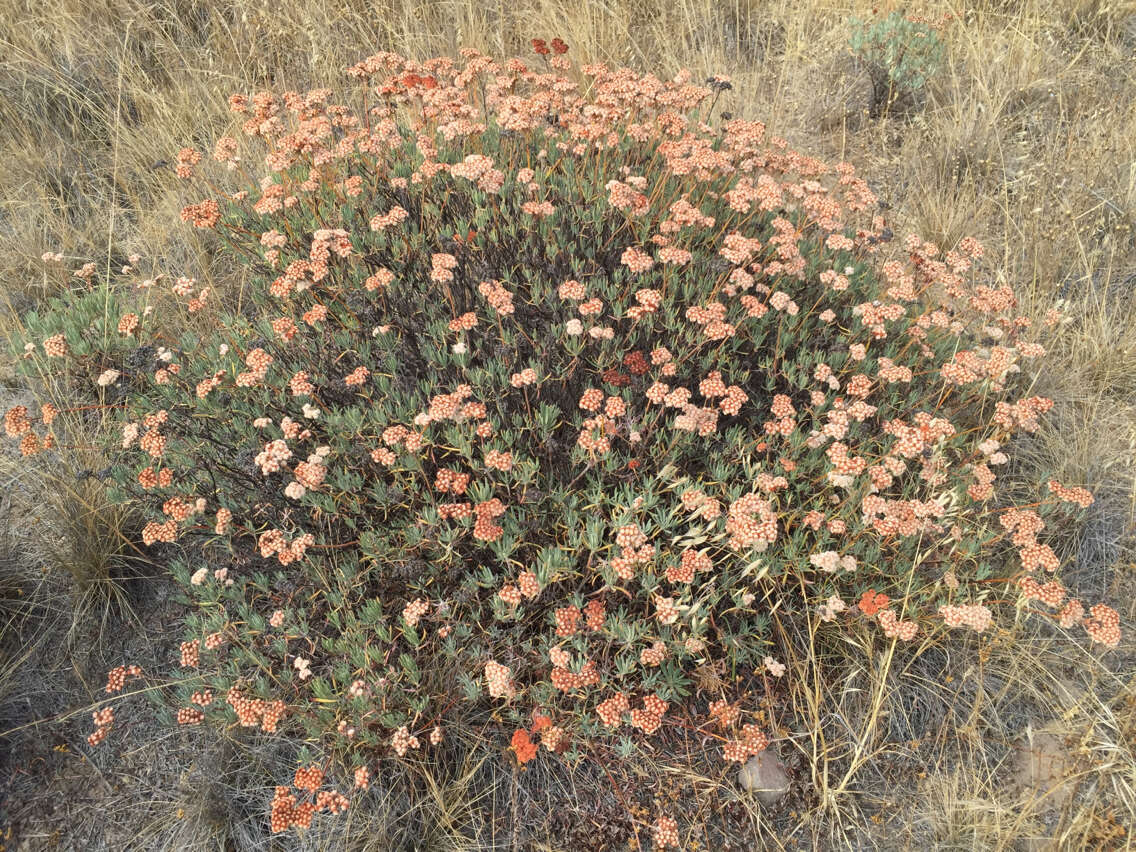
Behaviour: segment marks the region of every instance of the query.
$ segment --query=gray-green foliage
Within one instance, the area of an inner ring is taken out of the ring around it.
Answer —
[[[898,10],[873,22],[854,17],[850,21],[852,32],[849,45],[853,53],[873,65],[880,75],[897,88],[920,92],[943,65],[944,45],[934,28],[925,23],[911,21]]]

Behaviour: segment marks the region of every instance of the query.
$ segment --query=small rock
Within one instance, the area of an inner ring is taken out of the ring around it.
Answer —
[[[751,758],[738,770],[738,782],[748,792],[754,792],[763,805],[772,805],[781,799],[789,790],[790,782],[784,765],[771,751],[767,750]]]

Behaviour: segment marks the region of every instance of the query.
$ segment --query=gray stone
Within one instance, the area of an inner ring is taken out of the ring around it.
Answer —
[[[790,781],[784,765],[772,751],[768,749],[751,758],[738,770],[738,783],[748,792],[754,793],[763,805],[771,805],[777,802],[788,792]]]

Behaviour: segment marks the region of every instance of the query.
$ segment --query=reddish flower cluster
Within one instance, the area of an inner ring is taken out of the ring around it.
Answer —
[[[680,847],[680,841],[677,823],[673,818],[666,816],[660,816],[652,826],[652,834],[654,843],[658,848]]]
[[[744,763],[749,757],[757,755],[766,749],[769,744],[768,738],[758,726],[753,724],[745,724],[742,729],[742,735],[740,739],[728,741],[724,747],[723,754],[726,761]]]
[[[90,746],[94,746],[100,744],[106,737],[114,721],[114,711],[112,707],[107,707],[92,713],[94,723],[96,727],[94,732],[88,736],[87,740]]]
[[[1056,607],[1065,599],[1066,591],[1062,585],[1056,581],[1050,581],[1041,585],[1036,579],[1027,575],[1019,578],[1018,585],[1022,597],[1027,600],[1037,600],[1051,607]]]
[[[494,519],[505,513],[505,506],[497,497],[476,505],[473,512],[476,516],[473,534],[476,539],[489,542],[497,540],[504,531],[503,527],[494,523]]]
[[[276,731],[278,723],[282,719],[285,712],[284,702],[279,700],[269,702],[262,699],[250,699],[243,696],[238,688],[229,689],[226,700],[236,713],[241,727],[255,727],[259,725],[262,730],[271,733]]]
[[[199,708],[182,708],[177,711],[176,718],[177,724],[182,725],[197,725],[204,721],[204,714]]]
[[[657,695],[649,694],[643,698],[642,707],[630,710],[630,722],[632,726],[641,730],[648,735],[655,733],[661,725],[668,704]]]
[[[602,723],[609,728],[618,727],[622,722],[622,715],[630,710],[630,704],[626,694],[621,692],[595,706],[596,713]]]
[[[511,746],[517,758],[518,762],[522,765],[535,758],[539,747],[531,741],[528,731],[524,729],[518,729],[512,734]]]
[[[736,722],[740,715],[740,710],[734,705],[722,699],[711,701],[708,710],[708,715],[717,725],[723,729],[728,729]]]
[[[200,647],[201,643],[199,639],[193,639],[195,640],[182,642],[180,646],[181,662],[181,667],[198,667],[200,662]]]
[[[583,611],[587,628],[593,632],[603,629],[604,624],[606,617],[606,609],[602,600],[598,598],[593,598],[585,607]]]
[[[1092,640],[1111,647],[1116,647],[1121,637],[1121,632],[1119,628],[1119,615],[1115,610],[1103,604],[1096,604],[1089,609],[1090,616],[1083,621],[1083,625]]]
[[[859,609],[865,616],[872,617],[890,604],[890,600],[887,595],[868,589],[864,593],[858,604]]]
[[[298,767],[294,775],[293,786],[299,789],[314,792],[318,790],[323,783],[324,773],[322,769],[315,765],[307,767]]]
[[[569,660],[569,655],[561,649],[555,648],[550,651],[550,657],[554,665],[550,677],[552,685],[558,690],[564,692],[581,689],[598,684],[601,679],[594,661],[588,660],[580,668],[580,672],[573,672],[567,667]]]
[[[571,637],[577,632],[579,621],[581,617],[581,611],[575,606],[568,606],[556,610],[554,614],[556,625],[556,635],[560,637]]]
[[[552,54],[560,55],[566,53],[568,49],[568,45],[558,38],[553,38],[549,46],[543,39],[534,38],[531,42],[534,50],[537,54],[545,56]]]
[[[1078,487],[1067,487],[1063,485],[1055,480],[1050,480],[1047,484],[1048,489],[1057,496],[1060,500],[1073,503],[1087,509],[1093,502],[1093,498],[1090,492],[1086,489]]]
[[[141,667],[135,665],[128,666],[119,666],[113,669],[108,672],[108,680],[105,689],[105,693],[112,694],[121,690],[125,683],[126,677],[140,677],[142,673]]]
[[[660,665],[667,658],[667,647],[662,641],[655,641],[651,646],[642,650],[640,654],[640,663],[645,666],[650,667],[655,667]]]
[[[322,770],[319,774],[319,782],[314,786],[297,787],[309,792],[316,792],[315,801],[300,802],[288,787],[277,786],[270,808],[270,828],[273,833],[282,832],[292,827],[309,828],[316,813],[326,811],[335,814],[343,813],[350,805],[346,797],[336,791],[317,791],[322,779]],[[304,783],[311,782],[309,776],[303,775]],[[297,779],[300,780],[300,770],[297,770]]]
[[[262,556],[267,557],[275,555],[281,565],[288,565],[303,558],[307,548],[314,543],[314,536],[309,532],[289,541],[281,530],[269,530],[261,535],[258,541],[258,546]]]

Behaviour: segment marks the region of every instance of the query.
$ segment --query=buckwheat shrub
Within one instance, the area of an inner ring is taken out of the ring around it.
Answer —
[[[180,273],[115,280],[115,317],[89,309],[31,322],[27,358],[79,377],[121,423],[110,451],[117,496],[148,512],[144,544],[179,543],[173,570],[196,609],[184,625],[182,721],[252,728],[317,744],[343,760],[342,787],[363,786],[376,759],[435,747],[444,723],[478,706],[495,710],[486,732],[521,761],[613,754],[609,746],[662,735],[679,718],[717,740],[722,759],[743,762],[770,742],[754,719],[756,687],[766,669],[784,677],[767,632],[771,607],[834,632],[867,623],[884,644],[951,629],[981,631],[1013,601],[1107,645],[1120,638],[1113,610],[1080,605],[1054,577],[1060,564],[1047,539],[1047,520],[1092,500],[1073,483],[1055,483],[1029,508],[999,503],[997,475],[1015,432],[1036,430],[1051,401],[1021,392],[1020,375],[1045,352],[1011,292],[982,269],[982,246],[971,238],[945,251],[914,236],[893,240],[866,184],[847,163],[825,164],[767,136],[763,124],[713,113],[728,80],[662,79],[600,64],[577,65],[541,42],[535,60],[496,60],[475,51],[419,62],[382,52],[348,69],[347,91],[265,92],[231,97],[234,126],[209,155],[181,157],[186,222],[251,271],[249,297],[237,303]],[[281,787],[271,809],[274,828],[305,823],[318,808]],[[10,411],[4,425],[14,439],[52,435],[46,412]],[[737,680],[695,681],[695,670],[724,664]],[[109,368],[121,372],[115,383],[91,384]],[[660,822],[659,843],[674,842],[670,825]]]

